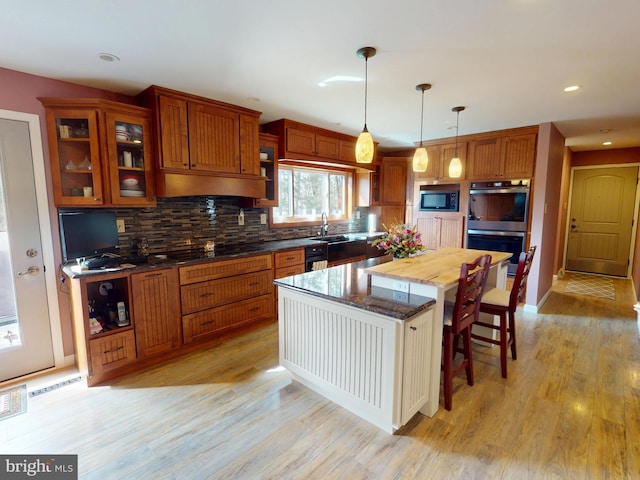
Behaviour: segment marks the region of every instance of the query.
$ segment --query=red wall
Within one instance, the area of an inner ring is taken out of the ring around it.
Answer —
[[[54,205],[51,192],[50,163],[45,118],[45,112],[37,97],[79,97],[108,99],[128,103],[135,103],[134,99],[130,97],[71,83],[51,79],[0,68],[0,109],[39,115],[42,138],[42,142],[47,175],[48,200],[54,249],[54,259],[57,267],[61,262],[61,257],[57,219],[57,211]],[[67,296],[59,295],[59,304],[63,342],[63,348],[65,356],[74,353],[71,323]]]

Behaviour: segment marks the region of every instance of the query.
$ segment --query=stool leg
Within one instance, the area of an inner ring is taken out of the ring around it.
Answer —
[[[509,311],[509,329],[511,345],[511,351],[512,359],[515,360],[517,359],[516,344],[515,315],[515,312]]]
[[[470,326],[462,332],[463,342],[464,357],[465,357],[464,361],[466,362],[465,371],[466,369],[467,382],[469,386],[474,386],[474,378],[472,358],[471,343],[471,338],[470,336],[471,330]]]
[[[445,409],[450,411],[452,407],[452,379],[453,347],[453,333],[445,331],[444,336],[443,368],[444,390]]]
[[[499,322],[500,350],[500,358],[501,370],[502,378],[507,378],[507,350],[508,346],[507,329],[507,321],[506,312],[501,312],[499,316],[500,318]]]

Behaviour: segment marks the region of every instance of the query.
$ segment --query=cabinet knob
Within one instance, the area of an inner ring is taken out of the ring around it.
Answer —
[[[414,326],[410,326],[410,329],[414,331],[418,330],[416,329],[418,328]]]

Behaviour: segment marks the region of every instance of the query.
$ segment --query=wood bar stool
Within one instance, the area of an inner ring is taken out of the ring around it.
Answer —
[[[500,360],[502,377],[507,379],[507,349],[511,347],[511,355],[513,360],[517,359],[516,345],[515,314],[517,305],[523,301],[529,272],[537,246],[532,246],[527,253],[523,251],[520,255],[516,274],[511,291],[490,287],[484,292],[480,307],[480,312],[500,316],[498,325],[480,320],[475,324],[499,331],[499,339],[495,339],[472,332],[470,337],[500,346]]]
[[[452,407],[452,378],[465,369],[468,385],[473,386],[474,382],[471,343],[471,325],[478,319],[480,302],[487,278],[491,262],[491,255],[482,255],[470,263],[462,263],[455,303],[445,302],[444,309],[443,342],[443,360],[444,394],[445,408],[450,411]],[[457,352],[463,353],[464,357],[461,363],[454,369],[453,365],[455,356]],[[462,337],[463,347],[459,348],[459,338]]]

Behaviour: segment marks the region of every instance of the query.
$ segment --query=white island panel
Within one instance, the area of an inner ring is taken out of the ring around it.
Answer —
[[[431,355],[433,309],[427,309],[409,320],[399,320],[280,286],[279,297],[280,363],[291,371],[294,379],[386,431],[392,433],[402,426],[421,408],[430,411],[428,390]]]

